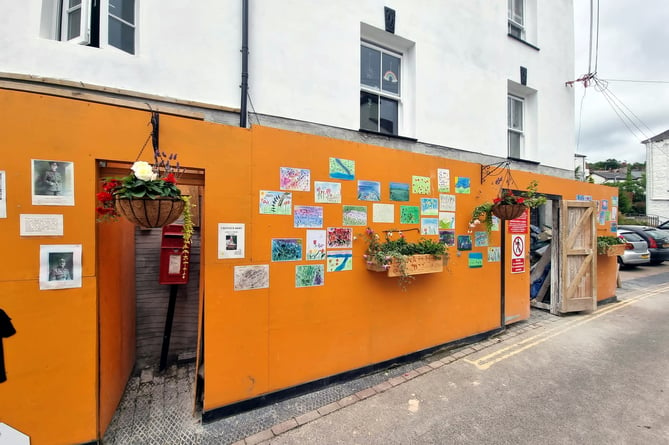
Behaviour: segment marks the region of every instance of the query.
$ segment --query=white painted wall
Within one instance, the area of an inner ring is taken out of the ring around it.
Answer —
[[[646,214],[660,216],[662,221],[669,219],[669,175],[666,174],[669,170],[669,139],[661,141],[646,143],[646,210]]]
[[[533,116],[527,122],[526,158],[549,166],[572,170],[574,149],[573,91],[564,83],[574,77],[572,0],[530,1],[528,38],[540,51],[507,36],[506,1],[479,0],[340,0],[335,2],[250,0],[250,95],[254,109],[259,113],[354,130],[359,128],[359,72],[361,23],[384,30],[384,5],[397,10],[395,35],[414,43],[404,60],[403,89],[407,94],[400,134],[426,143],[506,157],[506,100],[508,80],[520,83],[520,65],[528,68],[528,87],[536,91]],[[44,38],[43,6],[56,0],[0,0],[4,16],[0,28],[0,71],[59,78],[239,108],[240,94],[241,0],[200,0],[194,3],[175,0],[139,0],[137,55],[129,55],[113,48],[94,48],[78,46]]]

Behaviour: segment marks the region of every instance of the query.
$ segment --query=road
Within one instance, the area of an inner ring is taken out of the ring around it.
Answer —
[[[488,444],[669,444],[669,264],[621,271],[623,288],[618,291],[619,302],[600,307],[595,313],[564,316],[540,329],[532,330],[461,358],[449,364],[275,437],[270,444]]]

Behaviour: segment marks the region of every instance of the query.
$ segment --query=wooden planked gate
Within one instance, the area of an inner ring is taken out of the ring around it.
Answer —
[[[597,305],[596,236],[596,229],[595,222],[596,204],[592,201],[573,201],[563,200],[561,207],[561,222],[560,227],[561,249],[561,263],[560,278],[562,291],[558,295],[557,307],[559,312],[594,311]]]

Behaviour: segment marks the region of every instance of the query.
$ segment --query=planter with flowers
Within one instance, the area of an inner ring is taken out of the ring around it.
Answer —
[[[389,277],[400,277],[399,284],[403,289],[412,280],[414,275],[441,272],[448,257],[446,246],[439,242],[424,237],[415,242],[408,242],[401,230],[386,230],[382,241],[382,236],[370,228],[363,234],[368,245],[364,256],[368,270],[378,272],[386,272]]]
[[[186,270],[193,227],[191,212],[190,196],[182,195],[177,186],[175,174],[172,170],[180,171],[178,165],[173,169],[170,165],[170,160],[176,159],[176,155],[171,155],[166,162],[164,154],[156,153],[154,166],[144,161],[138,161],[133,164],[129,175],[122,178],[105,178],[102,182],[102,192],[97,193],[96,197],[101,204],[95,209],[100,222],[116,220],[122,216],[132,223],[143,228],[158,228],[170,224],[176,220],[183,214],[183,232],[184,270]]]
[[[623,255],[626,249],[626,242],[622,239],[616,236],[597,236],[597,248],[598,254],[603,255],[615,257]]]
[[[537,191],[538,184],[536,180],[532,180],[525,191],[515,195],[511,190],[501,191],[500,196],[496,197],[492,202],[486,202],[474,208],[469,225],[470,228],[474,228],[483,221],[486,225],[487,231],[491,231],[493,223],[493,215],[502,220],[510,220],[518,218],[524,213],[527,208],[535,208],[545,203],[547,199],[543,196],[538,196]]]

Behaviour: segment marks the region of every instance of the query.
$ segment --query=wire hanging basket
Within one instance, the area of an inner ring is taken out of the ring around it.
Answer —
[[[524,213],[527,208],[525,204],[513,204],[497,203],[493,205],[491,210],[494,215],[503,220],[510,220],[515,219],[519,217]]]
[[[115,202],[116,211],[134,224],[144,228],[159,228],[172,223],[180,217],[183,212],[185,204],[181,197],[160,197],[155,199],[145,198],[117,198]]]

